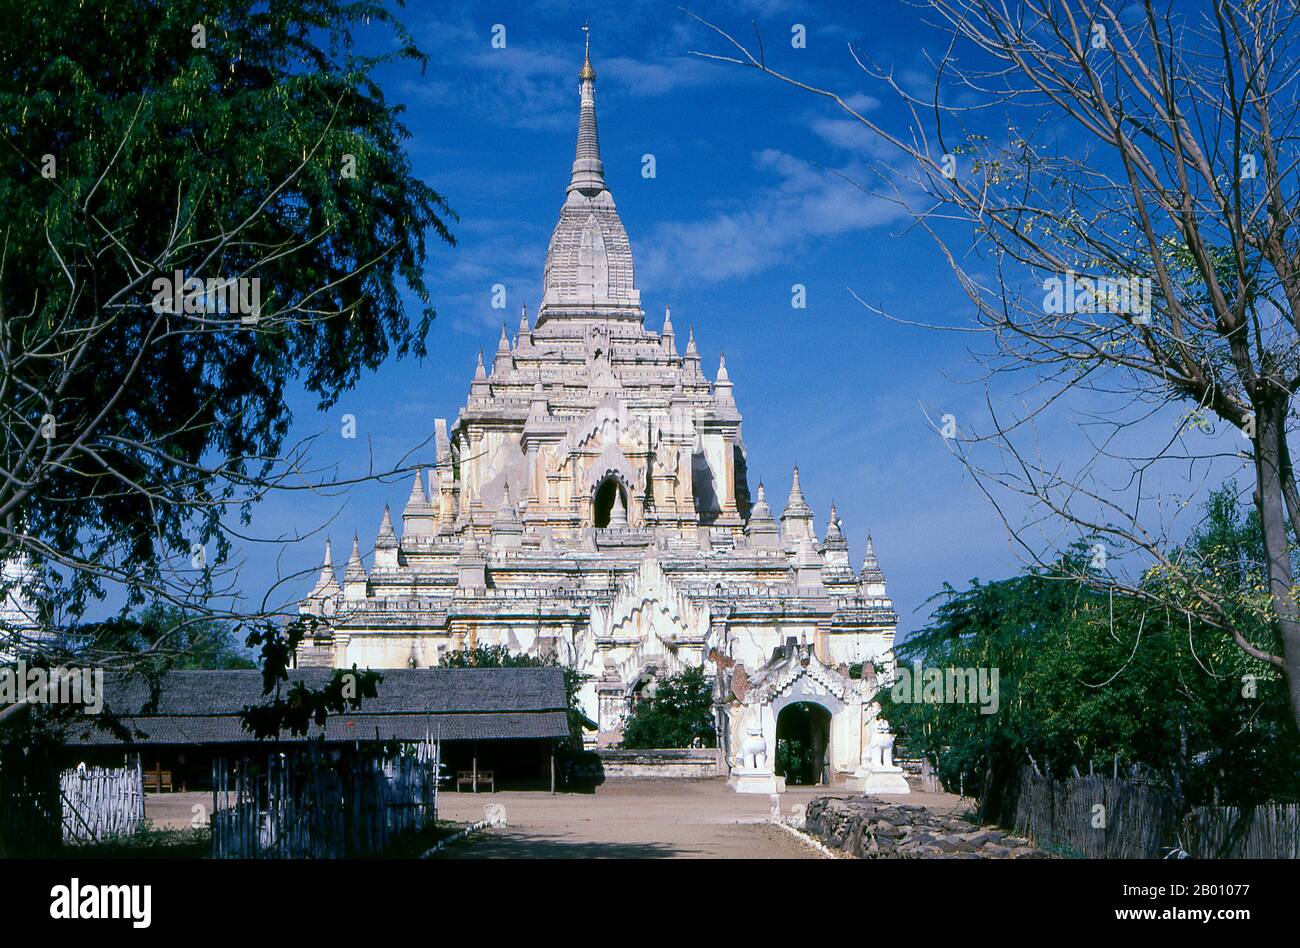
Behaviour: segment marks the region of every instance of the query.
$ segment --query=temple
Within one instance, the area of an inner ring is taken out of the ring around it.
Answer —
[[[815,757],[810,782],[906,787],[887,758],[892,739],[875,714],[876,668],[890,666],[897,619],[869,536],[861,571],[855,571],[834,506],[820,536],[795,468],[783,511],[776,516],[762,483],[750,491],[741,415],[724,359],[712,380],[705,376],[692,330],[682,347],[667,307],[658,332],[647,328],[628,238],[604,174],[596,116],[596,77],[588,50],[579,77],[578,143],[560,216],[546,252],[544,294],[533,323],[523,311],[512,338],[504,325],[488,368],[480,352],[464,406],[452,424],[434,421],[436,457],[431,469],[414,475],[398,524],[386,506],[367,570],[356,537],[339,582],[328,542],[319,579],[299,608],[315,628],[297,655],[301,666],[421,667],[438,665],[448,651],[490,644],[556,660],[585,674],[581,700],[599,745],[617,743],[627,713],[664,676],[702,665],[715,682],[720,765],[738,790],[768,792],[785,778],[775,763],[787,705],[810,705],[783,725],[805,727],[802,743]]]
[[[20,553],[0,562],[0,665],[23,658],[38,655],[60,644],[60,634],[49,625],[48,613],[44,615],[38,606],[43,589],[28,557]]]

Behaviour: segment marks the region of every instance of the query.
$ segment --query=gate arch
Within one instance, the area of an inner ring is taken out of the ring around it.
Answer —
[[[830,783],[831,770],[832,714],[822,703],[811,701],[791,701],[775,714],[774,774],[785,777],[787,786],[804,785],[826,785]]]

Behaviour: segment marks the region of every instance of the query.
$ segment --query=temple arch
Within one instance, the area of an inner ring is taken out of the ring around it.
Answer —
[[[642,664],[640,671],[633,677],[629,681],[625,691],[627,709],[629,713],[637,704],[653,695],[659,674],[659,667],[652,663]]]
[[[776,744],[775,773],[785,778],[786,785],[821,785],[830,783],[831,757],[832,711],[820,702],[807,700],[787,702],[776,714]]]
[[[593,525],[599,529],[629,525],[629,494],[625,484],[615,474],[609,474],[598,483],[593,496]]]

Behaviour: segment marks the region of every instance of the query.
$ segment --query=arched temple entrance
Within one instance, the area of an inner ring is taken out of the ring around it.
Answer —
[[[655,665],[647,665],[641,671],[631,682],[627,690],[626,708],[629,713],[641,702],[652,697],[656,687],[658,670]]]
[[[727,784],[739,793],[779,793],[782,785],[836,785],[870,792],[909,793],[900,768],[873,761],[873,756],[893,738],[875,719],[877,682],[851,678],[845,669],[828,666],[818,658],[812,646],[787,642],[786,646],[775,649],[772,658],[750,675],[738,662],[729,683],[732,696],[724,721],[731,773]],[[736,689],[738,672],[745,671],[741,692]],[[876,734],[876,744],[867,744],[871,734]]]
[[[785,777],[786,785],[821,785],[829,783],[830,741],[831,712],[826,708],[814,702],[791,702],[781,709],[776,721],[776,742],[775,773]]]
[[[603,480],[596,490],[594,498],[593,523],[596,528],[619,527],[628,527],[628,507],[626,493],[622,485],[616,477],[611,476]]]

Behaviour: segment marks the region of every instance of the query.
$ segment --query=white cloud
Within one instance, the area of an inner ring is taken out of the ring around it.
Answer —
[[[756,166],[777,176],[777,183],[757,193],[740,209],[720,212],[702,220],[662,222],[651,231],[649,238],[637,246],[638,282],[644,289],[677,286],[689,282],[714,283],[755,274],[792,257],[812,240],[868,230],[898,220],[903,212],[897,204],[869,194],[853,183],[866,181],[865,166],[849,164],[833,171],[819,168],[783,152],[768,149],[755,155]]]
[[[861,114],[875,110],[881,105],[880,100],[873,96],[863,93],[855,93],[843,98],[844,102],[855,111]]]
[[[810,121],[809,126],[811,131],[824,141],[836,148],[876,160],[895,159],[901,155],[899,149],[887,142],[861,122],[851,117],[843,118],[817,118]]]
[[[438,80],[422,79],[401,84],[403,95],[431,105],[462,107],[481,119],[514,127],[552,131],[571,129],[577,121],[577,75],[581,62],[580,35],[566,48],[532,34],[507,29],[505,48],[492,48],[490,30],[466,20],[441,20],[430,16],[417,30],[418,43],[437,65]],[[598,87],[636,96],[661,96],[701,85],[724,81],[727,71],[677,50],[660,52],[656,48],[641,57],[593,54]],[[622,48],[612,36],[608,41],[607,49]]]
[[[527,304],[531,313],[540,299],[542,271],[549,231],[533,222],[477,217],[465,221],[456,229],[459,243],[456,248],[434,248],[429,262],[428,281],[440,322],[456,334],[469,334],[494,343],[501,323],[506,322],[512,337],[518,323],[521,304]],[[506,288],[505,308],[493,308],[493,288],[497,283]]]
[[[657,59],[640,59],[618,56],[602,60],[597,68],[598,84],[606,81],[633,95],[650,96],[666,95],[683,89],[718,83],[723,71],[715,64],[692,56],[667,56]]]

